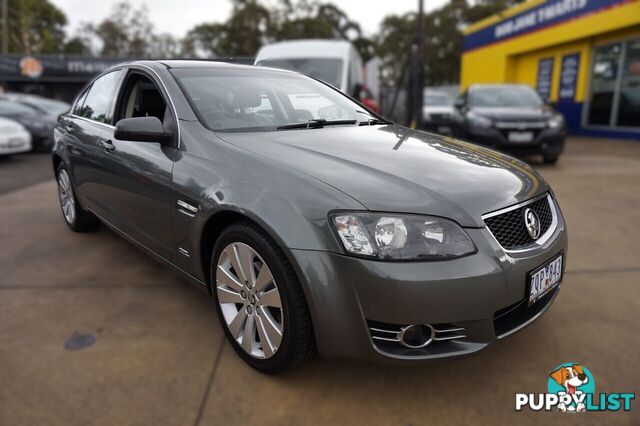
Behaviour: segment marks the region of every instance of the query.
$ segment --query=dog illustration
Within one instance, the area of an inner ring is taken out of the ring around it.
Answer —
[[[584,393],[577,388],[588,382],[588,377],[583,371],[583,366],[574,363],[573,365],[565,366],[559,368],[551,373],[550,377],[557,382],[560,386],[564,387],[565,392],[559,392],[558,396],[569,395],[580,395]],[[579,403],[576,405],[571,404],[559,403],[558,408],[564,412],[580,412],[585,411],[585,403]]]

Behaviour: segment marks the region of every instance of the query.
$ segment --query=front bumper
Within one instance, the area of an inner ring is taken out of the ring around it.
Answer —
[[[292,250],[298,272],[304,287],[314,323],[314,330],[319,352],[324,355],[366,359],[384,362],[413,362],[443,357],[465,355],[479,350],[527,325],[540,316],[551,304],[557,293],[557,288],[528,309],[525,302],[528,273],[564,251],[566,264],[567,239],[564,222],[557,206],[558,224],[551,238],[541,247],[518,253],[506,253],[486,228],[465,230],[479,249],[476,254],[453,260],[433,262],[382,262],[355,258],[333,253],[303,250]],[[421,349],[410,349],[376,340],[369,328],[379,324],[400,325],[427,324],[442,328],[464,328],[463,338],[433,343]]]
[[[486,127],[471,126],[467,132],[467,137],[470,141],[502,150],[518,155],[555,154],[559,155],[563,152],[565,143],[566,133],[564,129],[555,129],[551,128],[537,129],[499,129],[492,127]],[[531,142],[521,143],[510,142],[507,135],[512,131],[533,131],[534,137]]]

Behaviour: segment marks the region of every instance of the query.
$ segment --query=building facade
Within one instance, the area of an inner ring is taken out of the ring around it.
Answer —
[[[472,84],[491,83],[525,83],[536,89],[542,98],[554,105],[565,117],[570,132],[584,135],[640,139],[640,0],[531,0],[474,24],[466,29],[463,46],[461,84],[463,90]]]
[[[55,55],[32,56],[28,55],[0,55],[0,83],[3,91],[30,93],[70,102],[81,89],[88,82],[96,75],[108,68],[123,61],[119,59],[109,59]]]

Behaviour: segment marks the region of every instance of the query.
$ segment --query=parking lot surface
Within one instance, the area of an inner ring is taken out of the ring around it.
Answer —
[[[632,412],[571,414],[523,411],[515,413],[515,393],[546,393],[548,373],[560,363],[577,362],[587,366],[596,380],[596,392],[638,392],[640,336],[640,142],[591,140],[572,138],[565,155],[556,166],[534,165],[552,184],[568,224],[570,245],[566,273],[560,294],[549,312],[529,328],[473,356],[409,367],[391,367],[355,361],[317,358],[292,373],[275,377],[262,375],[242,363],[225,340],[208,295],[188,285],[107,229],[89,234],[74,234],[66,228],[59,210],[54,180],[7,190],[0,199],[0,425],[97,425],[350,424],[415,425],[428,424],[538,424],[543,422],[569,424],[640,424],[640,402],[632,402]],[[8,180],[7,162],[0,163],[0,181]]]

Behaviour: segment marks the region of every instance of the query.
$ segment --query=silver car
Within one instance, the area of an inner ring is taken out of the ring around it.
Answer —
[[[317,351],[322,355],[351,357],[384,362],[414,362],[473,353],[531,323],[548,308],[557,295],[566,259],[567,233],[557,200],[547,183],[527,164],[486,148],[402,127],[375,115],[331,86],[290,71],[199,61],[142,61],[119,65],[101,74],[83,91],[56,127],[53,163],[64,220],[74,232],[89,231],[103,223],[210,294],[229,342],[248,365],[271,374],[298,366]]]

